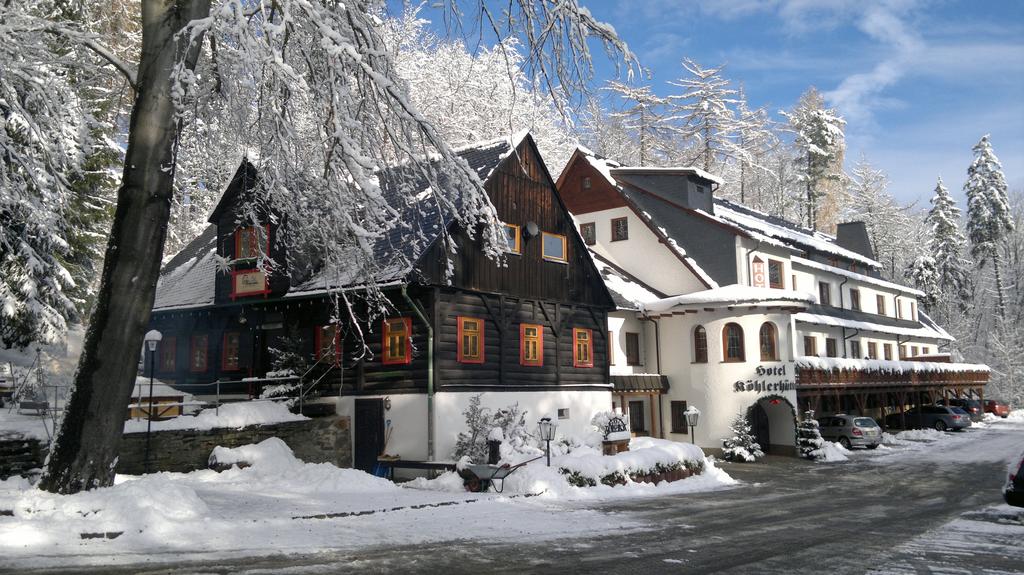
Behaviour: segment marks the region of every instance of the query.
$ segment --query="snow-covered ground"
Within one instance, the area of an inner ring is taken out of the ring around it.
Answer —
[[[567,484],[564,476],[536,461],[511,476],[504,494],[470,494],[461,489],[461,480],[452,474],[403,486],[355,470],[297,461],[284,443],[273,438],[255,446],[216,450],[218,461],[245,461],[253,465],[217,473],[211,470],[118,477],[116,486],[70,496],[58,496],[36,490],[21,478],[0,482],[0,509],[13,510],[13,516],[0,516],[0,556],[18,565],[40,567],[253,556],[283,553],[311,553],[326,549],[353,549],[384,544],[396,545],[464,539],[505,542],[578,537],[641,528],[641,523],[582,507],[579,502],[659,495],[670,495],[726,488],[736,482],[709,462],[704,474],[675,482],[656,485],[631,483],[618,487],[577,488]],[[642,448],[631,457],[643,460]]]

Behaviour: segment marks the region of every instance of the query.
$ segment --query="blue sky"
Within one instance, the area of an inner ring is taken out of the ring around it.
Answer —
[[[904,203],[918,199],[926,203],[939,174],[958,198],[971,160],[971,148],[983,134],[990,133],[995,150],[1002,161],[1011,189],[1024,189],[1024,1],[957,1],[701,0],[582,1],[597,17],[613,25],[652,73],[652,87],[667,94],[672,89],[666,82],[681,75],[680,59],[690,57],[706,67],[725,64],[724,76],[743,85],[753,106],[764,106],[778,119],[778,110],[789,108],[809,85],[815,85],[847,120],[848,168],[864,153],[871,163],[885,170],[891,179],[891,191]],[[601,76],[613,74],[602,62]]]
[[[984,133],[989,133],[1012,189],[1024,189],[1024,2],[1005,0],[580,0],[598,19],[612,24],[652,74],[651,86],[661,94],[674,90],[667,82],[682,75],[681,59],[688,56],[707,68],[725,63],[724,76],[743,85],[753,106],[765,106],[777,120],[779,109],[788,109],[809,86],[816,86],[847,120],[848,170],[862,154],[891,177],[891,191],[904,203],[919,199],[925,206],[939,174],[960,201],[972,147]],[[595,50],[598,81],[614,77],[614,68]],[[422,15],[432,19],[438,12],[426,8]]]

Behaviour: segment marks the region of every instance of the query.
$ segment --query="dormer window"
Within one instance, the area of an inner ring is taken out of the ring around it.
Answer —
[[[261,232],[257,227],[250,226],[240,228],[235,231],[235,260],[254,259],[259,257],[259,243]],[[265,246],[264,255],[269,254],[269,225],[264,225],[262,231],[265,241]]]

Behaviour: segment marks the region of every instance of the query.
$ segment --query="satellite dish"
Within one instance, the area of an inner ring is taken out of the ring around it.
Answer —
[[[533,237],[538,235],[539,231],[538,225],[534,221],[529,221],[526,225],[526,231],[529,236]]]

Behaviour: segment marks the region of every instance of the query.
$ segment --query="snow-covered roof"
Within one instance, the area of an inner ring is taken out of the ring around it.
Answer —
[[[853,279],[859,282],[893,290],[916,296],[922,296],[926,295],[922,291],[889,281],[864,275],[826,264],[817,262],[796,256],[792,256],[790,259],[793,264]]]
[[[625,166],[612,169],[612,175],[621,174],[648,174],[671,175],[691,175],[720,185],[724,184],[724,180],[719,177],[699,168],[690,166],[668,167],[648,167]]]
[[[790,245],[796,245],[802,248],[852,260],[872,268],[881,268],[881,263],[835,244],[835,237],[822,232],[808,229],[785,220],[721,198],[714,198],[715,215],[746,230],[755,231]]]
[[[370,270],[348,265],[348,259],[337,265],[319,265],[311,275],[295,282],[288,292],[287,297],[305,296],[341,288],[357,288],[370,278],[379,286],[397,282],[407,276],[421,257],[440,236],[445,226],[451,224],[452,212],[441,215],[437,201],[430,201],[429,182],[424,178],[410,182],[400,166],[378,173],[381,190],[389,205],[401,211],[402,226],[396,226],[386,235],[378,239],[372,247],[372,261],[380,267]],[[154,310],[161,311],[209,306],[215,303],[217,229],[212,224],[165,265],[157,285]],[[500,165],[529,134],[523,131],[512,138],[504,137],[457,148],[457,154],[468,163],[482,181],[486,181]],[[452,197],[457,213],[461,197]],[[417,235],[418,241],[410,241],[410,235]]]
[[[216,253],[217,231],[215,225],[209,225],[202,233],[165,264],[157,283],[153,311],[160,310],[183,309],[212,305],[215,299]]]
[[[644,310],[650,312],[662,312],[677,306],[692,305],[708,305],[713,304],[734,306],[739,305],[762,305],[776,303],[782,305],[790,305],[794,303],[807,304],[815,302],[815,298],[812,294],[788,290],[746,286],[738,284],[732,284],[727,286],[676,296],[660,299],[643,305]]]
[[[591,252],[592,259],[616,305],[618,309],[631,310],[639,310],[642,304],[660,299],[665,296],[613,264],[594,252]]]
[[[950,373],[973,372],[988,372],[990,368],[983,364],[932,362],[918,361],[832,358],[810,357],[798,357],[795,361],[796,367],[801,368],[824,370],[888,371],[894,373]]]
[[[801,322],[836,327],[896,335],[954,341],[951,335],[940,329],[935,329],[921,322],[918,327],[906,327],[866,321],[856,320],[822,313],[806,312],[797,313],[794,317],[797,322]]]

